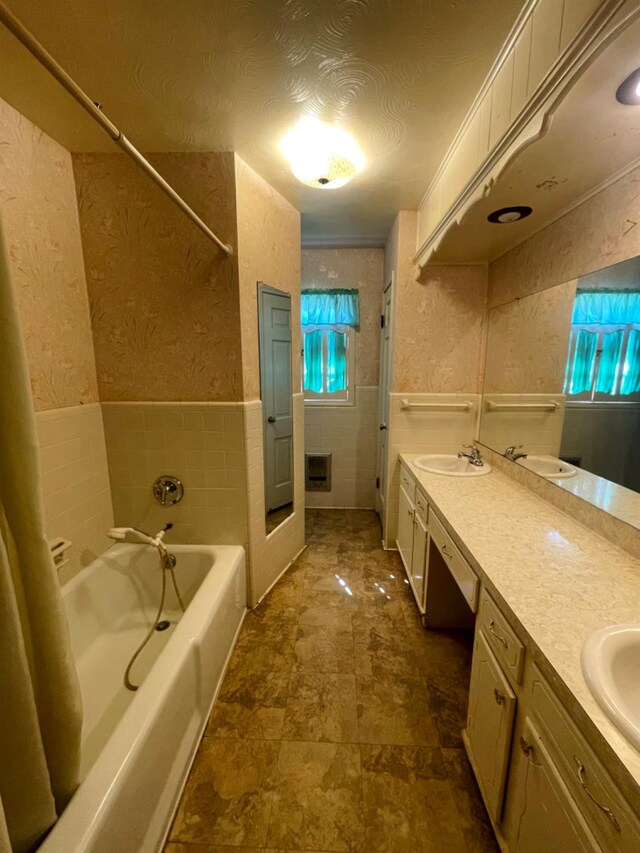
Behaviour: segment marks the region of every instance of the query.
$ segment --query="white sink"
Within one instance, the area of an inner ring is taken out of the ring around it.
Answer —
[[[517,459],[517,464],[539,475],[548,479],[562,479],[575,476],[577,472],[576,468],[554,457],[545,455],[529,455],[525,458]]]
[[[584,643],[581,658],[582,668],[585,679],[596,700],[611,721],[619,730],[636,748],[640,750],[640,623],[608,626],[591,634]]]
[[[465,458],[459,458],[454,454],[428,454],[417,457],[413,460],[413,464],[418,468],[427,472],[456,477],[471,477],[480,476],[491,472],[491,466],[485,462],[482,466],[477,466],[473,465]]]

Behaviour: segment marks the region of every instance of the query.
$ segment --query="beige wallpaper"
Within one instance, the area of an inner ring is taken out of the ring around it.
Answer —
[[[292,322],[293,344],[292,385],[294,393],[300,389],[300,233],[300,213],[241,159],[235,155],[235,175],[237,199],[237,221],[240,288],[243,386],[245,400],[260,399],[260,380],[257,311],[257,282],[261,281],[292,295]]]
[[[360,386],[377,386],[379,377],[380,317],[384,270],[384,250],[376,248],[338,248],[334,249],[307,249],[302,251],[302,288],[355,288],[359,290],[360,312],[360,326],[356,333],[356,384]]]
[[[638,200],[640,167],[587,201],[577,208],[492,263],[489,269],[489,306],[492,307],[563,282],[571,280],[640,254],[640,206]]]
[[[124,154],[74,155],[74,161],[101,400],[115,401],[233,401],[242,399],[242,379],[237,254],[227,259]],[[150,155],[151,161],[222,239],[236,247],[234,154],[230,153],[200,154],[187,153]]]
[[[35,408],[41,410],[93,402],[98,399],[96,372],[71,157],[68,152],[6,103],[0,99],[0,207],[26,343]]]
[[[488,324],[484,389],[485,393],[540,393],[561,394],[563,389],[574,299],[576,290],[576,281],[571,281],[492,308],[488,313]]]
[[[397,217],[387,242],[385,258],[385,283],[393,269],[396,275],[396,304],[393,392],[451,393],[480,391],[483,357],[483,320],[486,300],[487,270],[485,266],[426,266],[419,282],[415,280],[416,267],[411,262],[415,249],[416,213],[402,210]]]

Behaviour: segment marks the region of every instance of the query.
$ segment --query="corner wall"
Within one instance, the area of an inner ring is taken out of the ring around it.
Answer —
[[[99,405],[94,352],[71,156],[63,147],[0,99],[0,210],[26,346],[40,447],[46,530],[49,539],[60,537],[73,542],[59,575],[62,582],[70,578],[109,546],[106,530],[113,522],[102,418]]]
[[[249,562],[251,566],[249,593],[250,604],[255,605],[303,548],[305,539],[304,500],[304,423],[302,410],[300,340],[300,213],[236,155],[235,156],[239,271],[240,287],[243,390],[245,405],[245,440]],[[260,392],[257,285],[260,281],[291,294],[293,421],[294,490],[293,513],[267,537],[265,528],[265,508],[263,452],[263,419]]]

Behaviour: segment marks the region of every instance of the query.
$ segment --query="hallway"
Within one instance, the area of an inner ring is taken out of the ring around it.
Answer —
[[[364,851],[435,851],[479,853],[498,850],[459,737],[465,719],[471,650],[471,636],[423,630],[397,553],[381,550],[379,521],[373,511],[307,510],[307,548],[261,606],[247,616],[175,820],[165,853],[218,853],[231,850]]]

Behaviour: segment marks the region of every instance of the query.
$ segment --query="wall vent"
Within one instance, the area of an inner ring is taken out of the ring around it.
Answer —
[[[331,453],[305,453],[305,490],[309,492],[331,491]]]

